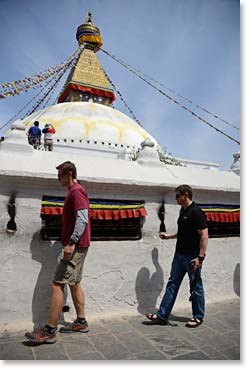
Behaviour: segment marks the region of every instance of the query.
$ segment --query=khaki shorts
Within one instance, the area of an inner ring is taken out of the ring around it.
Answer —
[[[71,260],[69,261],[64,261],[63,258],[63,249],[58,259],[58,263],[57,268],[54,275],[53,282],[58,283],[60,283],[72,285],[81,281],[82,277],[82,272],[85,259],[87,254],[88,248],[77,248],[74,253]]]

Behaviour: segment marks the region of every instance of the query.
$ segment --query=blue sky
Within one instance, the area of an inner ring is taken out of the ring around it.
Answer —
[[[141,0],[41,0],[0,0],[0,38],[1,56],[0,83],[17,80],[39,72],[64,61],[74,52],[77,46],[75,35],[77,27],[84,22],[88,10],[92,11],[95,24],[100,28],[103,39],[103,48],[154,78],[179,93],[237,126],[240,126],[240,39],[239,17],[240,5],[238,0],[157,0],[153,1]],[[221,169],[229,169],[233,160],[232,155],[240,147],[204,124],[134,76],[114,61],[99,51],[98,56],[104,68],[146,130],[158,140],[159,144],[174,156],[219,163]],[[9,119],[35,94],[26,93],[22,95],[0,101],[0,127]],[[192,109],[213,124],[238,140],[240,132],[194,108]],[[116,108],[127,114],[129,113],[119,99],[115,103]]]

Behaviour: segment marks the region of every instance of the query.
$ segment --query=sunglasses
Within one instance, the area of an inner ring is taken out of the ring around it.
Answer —
[[[58,174],[58,180],[60,180],[63,176],[64,178],[64,174]]]
[[[176,199],[179,198],[179,197],[185,195],[183,194],[179,193],[181,194],[177,194],[175,195]]]

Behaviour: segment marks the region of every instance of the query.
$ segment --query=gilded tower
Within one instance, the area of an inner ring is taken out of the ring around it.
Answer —
[[[89,101],[106,105],[113,103],[115,96],[110,86],[106,76],[96,55],[96,53],[102,45],[102,39],[99,28],[93,23],[92,14],[89,12],[84,23],[77,28],[76,37],[79,45],[82,49],[81,53],[76,63],[73,67],[68,77],[64,87],[59,97],[58,103],[67,102]]]

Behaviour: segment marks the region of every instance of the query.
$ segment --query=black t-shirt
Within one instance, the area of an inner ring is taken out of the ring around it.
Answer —
[[[194,254],[197,256],[199,255],[200,245],[200,236],[197,230],[201,230],[207,228],[207,223],[205,213],[193,202],[189,207],[185,209],[182,206],[180,213],[177,223],[178,224],[177,239],[176,248],[176,252],[182,254]]]

